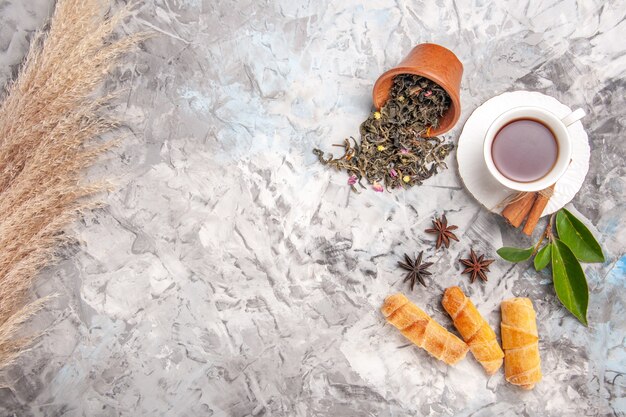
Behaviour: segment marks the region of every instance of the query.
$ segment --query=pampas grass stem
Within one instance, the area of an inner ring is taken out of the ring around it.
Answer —
[[[47,33],[39,32],[33,37],[29,51],[17,78],[7,86],[0,105],[0,368],[4,367],[32,342],[32,337],[20,336],[22,325],[44,305],[45,299],[31,301],[31,291],[34,279],[42,268],[54,261],[55,250],[67,237],[63,231],[90,203],[88,198],[100,190],[100,184],[88,184],[81,180],[84,170],[93,164],[109,144],[93,144],[92,140],[113,128],[114,124],[100,112],[107,99],[94,98],[94,93],[120,56],[142,39],[143,35],[125,36],[114,40],[114,30],[129,13],[127,8],[107,18],[107,12],[98,0],[58,0]]]

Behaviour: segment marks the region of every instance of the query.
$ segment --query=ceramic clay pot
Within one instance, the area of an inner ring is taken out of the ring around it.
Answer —
[[[426,43],[415,46],[399,65],[383,73],[376,82],[373,89],[373,101],[376,108],[380,109],[385,103],[388,98],[395,76],[401,74],[413,74],[425,77],[437,83],[447,92],[451,99],[451,105],[440,121],[438,128],[431,131],[430,136],[436,136],[446,132],[452,128],[458,120],[461,112],[460,101],[460,85],[463,72],[463,66],[455,54],[446,48],[435,44]]]

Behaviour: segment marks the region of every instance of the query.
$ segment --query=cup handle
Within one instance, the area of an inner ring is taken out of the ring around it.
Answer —
[[[567,127],[578,121],[583,118],[586,114],[586,113],[583,109],[579,108],[578,108],[571,113],[567,116],[562,119],[561,120],[563,124]]]

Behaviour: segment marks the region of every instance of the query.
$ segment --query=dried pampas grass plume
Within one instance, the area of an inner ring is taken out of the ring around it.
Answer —
[[[30,50],[16,79],[7,86],[0,105],[0,368],[6,366],[31,342],[31,338],[19,336],[21,325],[44,305],[42,299],[31,302],[30,292],[33,280],[41,269],[54,260],[54,249],[67,237],[62,232],[87,204],[86,198],[99,190],[98,184],[85,184],[80,181],[83,170],[93,164],[99,155],[107,148],[107,144],[93,144],[91,140],[112,129],[113,123],[99,114],[106,99],[94,99],[93,94],[119,57],[146,36],[136,35],[114,39],[113,31],[123,18],[129,16],[129,8],[108,17],[101,2],[97,0],[58,0],[47,33],[39,32],[32,39]]]

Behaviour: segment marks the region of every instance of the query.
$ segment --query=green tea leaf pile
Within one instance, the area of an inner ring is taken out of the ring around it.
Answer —
[[[438,127],[440,119],[449,107],[451,102],[449,95],[437,84],[430,80],[420,76],[409,74],[395,76],[389,98],[384,106],[378,111],[373,112],[360,126],[361,140],[359,144],[354,138],[346,139],[343,145],[335,145],[344,148],[344,155],[335,159],[332,154],[326,159],[323,152],[319,148],[313,151],[318,157],[321,163],[339,170],[347,171],[349,175],[348,183],[355,192],[357,184],[364,189],[363,178],[375,191],[382,192],[384,188],[410,187],[420,183],[436,174],[440,168],[447,168],[444,160],[453,148],[453,143],[444,143],[443,139],[429,136],[431,130]]]

